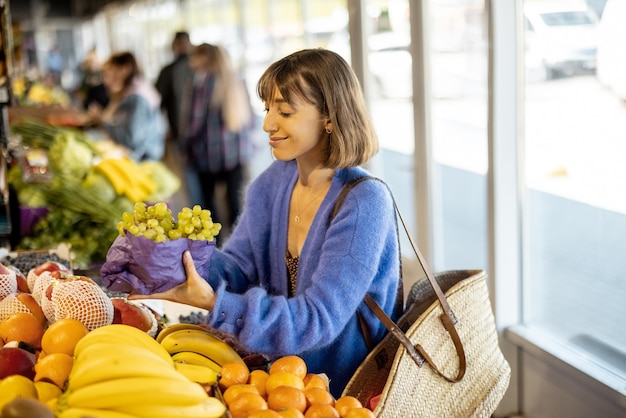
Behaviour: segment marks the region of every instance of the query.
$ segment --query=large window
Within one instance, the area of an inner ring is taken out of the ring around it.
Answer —
[[[623,158],[626,151],[626,113],[624,89],[626,61],[613,51],[622,50],[623,24],[626,14],[623,1],[608,1],[600,16],[582,2],[565,1],[554,7],[543,1],[526,1],[524,10],[526,51],[524,112],[525,116],[524,211],[524,323],[542,331],[559,342],[567,350],[574,350],[604,369],[618,376],[626,375],[626,334],[622,321],[626,314],[626,256],[626,165]]]

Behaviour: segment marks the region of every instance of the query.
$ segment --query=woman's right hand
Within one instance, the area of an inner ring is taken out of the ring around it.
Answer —
[[[183,252],[183,264],[186,272],[187,280],[184,282],[166,291],[147,295],[129,295],[128,300],[153,299],[161,299],[196,307],[202,309],[212,311],[215,304],[215,293],[211,285],[199,275],[196,269],[191,255],[189,251]]]

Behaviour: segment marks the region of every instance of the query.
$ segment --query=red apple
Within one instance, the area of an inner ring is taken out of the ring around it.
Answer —
[[[123,298],[112,298],[111,301],[114,308],[114,314],[113,323],[130,325],[146,332],[150,332],[154,326],[156,319],[152,313],[145,307],[141,303],[129,301]]]
[[[0,274],[10,274],[10,272],[8,268],[1,263],[0,264]]]
[[[29,290],[27,279],[18,269],[14,269],[16,274],[16,278],[18,289],[19,292],[28,293],[30,293],[30,288]]]
[[[17,293],[15,296],[22,304],[26,306],[35,317],[37,317],[44,327],[45,328],[47,327],[48,323],[47,319],[41,307],[30,293]]]
[[[22,375],[32,380],[35,375],[34,366],[35,362],[33,354],[27,351],[17,347],[2,347],[0,350],[0,380],[8,376],[16,374]]]
[[[45,271],[49,271],[51,272],[53,271],[66,270],[66,267],[61,265],[62,264],[52,261],[47,261],[43,263],[34,268],[34,274],[39,275]]]

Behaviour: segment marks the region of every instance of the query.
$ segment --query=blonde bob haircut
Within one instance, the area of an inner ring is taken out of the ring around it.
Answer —
[[[275,87],[290,105],[298,98],[316,106],[324,118],[328,118],[332,124],[332,130],[325,151],[325,166],[332,169],[352,167],[364,164],[378,152],[378,139],[368,112],[360,85],[353,71],[346,61],[338,54],[329,50],[319,48],[315,49],[305,49],[291,54],[271,64],[262,75],[257,85],[257,94],[263,102],[270,103],[274,100]]]

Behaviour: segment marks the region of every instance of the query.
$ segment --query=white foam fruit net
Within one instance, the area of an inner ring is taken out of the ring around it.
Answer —
[[[0,274],[0,300],[2,300],[9,295],[17,292],[18,285],[17,287],[16,273],[9,269],[7,273]]]
[[[26,278],[27,280],[27,284],[30,291],[32,293],[34,289],[36,280],[37,280],[38,276],[35,272],[35,269],[31,269],[27,274]]]
[[[0,322],[12,314],[17,313],[31,313],[30,309],[25,305],[17,298],[16,293],[10,294],[0,301]]]
[[[51,300],[45,305],[51,305],[54,309],[52,316],[55,318],[49,321],[53,322],[65,318],[70,318],[75,319],[81,322],[90,330],[103,326],[111,324],[113,320],[114,312],[113,305],[107,294],[95,283],[82,280],[61,281],[53,287]],[[47,317],[45,306],[42,304],[44,311]]]
[[[29,288],[34,299],[41,305],[46,293],[48,286],[55,280],[47,270],[39,275],[34,275],[35,280],[33,284],[32,289],[29,281]],[[29,273],[29,278],[31,277],[31,273]]]

